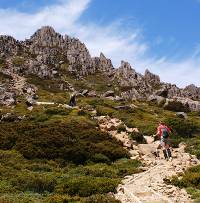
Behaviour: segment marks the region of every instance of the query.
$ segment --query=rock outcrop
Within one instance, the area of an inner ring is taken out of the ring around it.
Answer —
[[[155,98],[159,101],[164,98],[173,100],[178,98],[179,101],[185,105],[187,104],[191,110],[200,111],[200,88],[193,85],[190,85],[183,89],[179,88],[175,85],[161,82],[159,77],[148,70],[146,70],[144,75],[137,73],[128,62],[122,61],[120,67],[117,69],[114,68],[110,59],[106,58],[102,52],[99,57],[91,57],[91,56],[86,46],[80,40],[66,35],[64,36],[56,32],[52,27],[44,26],[33,34],[30,38],[24,41],[18,41],[9,36],[0,36],[0,64],[4,60],[4,64],[0,70],[1,73],[7,71],[13,74],[17,74],[22,77],[33,75],[43,79],[57,80],[62,90],[75,90],[71,84],[69,88],[64,88],[63,85],[69,82],[65,80],[65,76],[69,76],[76,80],[81,80],[87,83],[84,77],[90,75],[98,74],[100,73],[108,79],[107,87],[113,87],[116,97],[132,100],[155,100]],[[8,97],[8,94],[1,97],[1,101]],[[12,91],[8,91],[4,86],[4,92],[9,92],[10,96]],[[0,85],[6,86],[2,81]]]

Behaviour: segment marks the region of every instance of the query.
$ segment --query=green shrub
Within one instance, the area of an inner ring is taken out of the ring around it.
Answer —
[[[29,116],[30,121],[39,122],[44,122],[49,120],[50,118],[51,117],[47,114],[41,113],[35,113],[37,114],[33,114]]]
[[[192,195],[192,198],[197,199],[197,200],[193,202],[199,202],[200,198],[200,165],[189,168],[183,175],[179,177],[175,176],[172,177],[171,180],[168,180],[167,183],[169,183],[181,188],[185,188],[186,189],[188,193]]]
[[[126,130],[126,128],[124,124],[120,124],[117,128],[117,132],[119,133],[127,131]]]
[[[17,174],[16,175],[15,179],[12,179],[11,183],[13,186],[14,187],[21,191],[29,191],[37,193],[52,192],[54,191],[56,185],[56,181],[55,177],[51,177],[50,175],[45,174],[31,173],[27,173],[26,172]]]
[[[63,193],[69,194],[69,195],[73,196],[77,195],[81,197],[85,197],[90,196],[94,194],[105,194],[109,192],[114,192],[117,190],[115,189],[120,182],[120,180],[108,178],[103,178],[95,177],[97,178],[85,176],[81,177],[78,177],[67,179],[64,181],[63,187],[62,189]]]
[[[191,139],[187,140],[186,144],[187,143],[186,151],[190,153],[191,154],[192,154],[196,155],[199,160],[200,158],[200,140],[198,134],[197,136]]]
[[[188,192],[192,197],[194,200],[195,198],[194,203],[199,203],[200,201],[200,190],[192,187],[190,187],[185,190],[187,190],[187,194]]]
[[[13,61],[12,61],[14,65],[18,67],[24,65],[25,61],[26,60],[22,57],[16,56],[18,57],[13,58]]]
[[[19,151],[25,157],[29,159],[39,158],[42,159],[62,159],[68,162],[69,161],[73,162],[77,164],[81,164],[91,159],[94,155],[100,153],[108,158],[112,161],[124,157],[129,157],[128,153],[117,140],[113,139],[111,136],[96,129],[94,124],[89,122],[88,120],[85,120],[80,117],[76,117],[76,121],[72,119],[67,122],[62,123],[58,123],[50,122],[46,124],[44,123],[33,123],[27,122],[0,124],[1,131],[0,132],[0,149],[15,149]],[[9,131],[6,129],[10,129]]]
[[[66,109],[55,107],[51,107],[53,108],[49,108],[45,110],[45,112],[46,114],[51,116],[54,115],[69,115],[69,113],[73,110],[71,109]]]
[[[139,129],[141,130],[142,134],[149,136],[153,135],[154,133],[155,135],[156,129],[156,124],[152,124],[151,122],[147,123],[145,125],[141,125]]]
[[[86,111],[81,109],[81,110],[78,111],[78,116],[83,116],[87,115],[87,112]]]
[[[197,189],[200,189],[200,173],[198,172],[186,172],[181,179],[179,179],[176,177],[172,178],[171,183],[181,188],[193,187]]]
[[[168,105],[164,106],[164,109],[177,112],[189,112],[190,110],[189,106],[185,105],[180,102],[176,101],[168,101]]]
[[[135,128],[136,127],[131,119],[123,119],[123,120],[125,124],[128,128]]]
[[[94,154],[96,155],[92,156],[91,161],[93,161],[95,163],[110,163],[110,159],[106,156],[100,153],[97,153],[99,154]]]
[[[49,91],[51,93],[61,93],[64,91],[60,88],[61,86],[61,84],[67,87],[68,87],[68,84],[64,81],[60,80],[59,78],[57,79],[51,79],[53,80],[48,79],[44,79],[40,78],[37,76],[33,75],[29,75],[28,79],[27,80],[28,82],[37,86],[40,91],[43,90],[47,91],[49,95]]]
[[[117,161],[113,164],[113,166],[116,170],[117,168],[117,175],[121,177],[124,177],[126,175],[131,175],[131,174],[140,172],[141,171],[137,168],[140,166],[141,166],[141,162],[137,160],[121,159]]]
[[[88,197],[83,200],[83,203],[120,203],[120,201],[115,199],[114,197],[107,195],[93,195],[89,197]]]
[[[4,68],[6,65],[5,64],[5,60],[2,58],[0,58],[0,68]]]
[[[115,111],[115,110],[109,107],[99,106],[98,105],[96,109],[97,113],[97,116],[103,116],[107,115],[111,117],[112,117]]]
[[[180,136],[185,138],[189,138],[193,137],[194,134],[199,132],[199,126],[195,123],[191,121],[182,119],[180,118],[169,118],[165,120],[166,125],[168,125],[172,130],[172,131],[175,135]]]
[[[64,72],[68,71],[69,64],[68,63],[64,63],[60,65],[60,69],[63,73]]]
[[[43,202],[46,203],[82,203],[81,198],[79,197],[71,197],[67,195],[66,195],[54,194],[56,195],[47,196],[49,197],[45,198]]]
[[[143,144],[141,143],[146,143],[145,139],[144,138],[143,134],[142,134],[139,132],[134,132],[130,133],[131,140],[132,139],[134,140],[137,141],[137,143]]]

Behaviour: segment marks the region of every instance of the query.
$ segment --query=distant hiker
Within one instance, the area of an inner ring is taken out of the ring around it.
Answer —
[[[76,106],[76,93],[75,93],[71,95],[69,103],[69,106],[73,107]]]
[[[162,147],[163,151],[163,152],[165,159],[169,160],[173,159],[172,158],[170,147],[170,138],[169,138],[171,131],[171,129],[162,122],[159,122],[159,126],[157,128],[157,134],[155,135],[159,136],[160,140],[160,146]]]

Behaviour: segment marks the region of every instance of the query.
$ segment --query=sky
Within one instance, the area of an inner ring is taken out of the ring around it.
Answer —
[[[62,34],[67,34],[73,37],[76,37],[86,44],[92,56],[99,56],[100,52],[104,53],[106,57],[111,58],[113,63],[117,69],[120,65],[121,59],[129,62],[136,71],[143,74],[146,68],[154,73],[160,75],[162,81],[173,83],[181,87],[183,87],[192,83],[200,87],[200,28],[199,24],[200,20],[200,0],[8,0],[0,0],[0,34],[4,34],[11,35],[20,41],[30,37],[34,32],[42,26],[47,25],[53,26],[56,31]]]

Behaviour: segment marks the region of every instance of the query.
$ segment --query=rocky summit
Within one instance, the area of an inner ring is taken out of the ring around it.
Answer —
[[[158,76],[146,70],[144,75],[136,72],[128,62],[122,61],[119,68],[114,68],[112,62],[102,52],[99,57],[92,57],[84,43],[78,39],[72,38],[67,35],[64,36],[58,33],[51,27],[45,26],[35,32],[30,38],[23,41],[19,41],[10,36],[0,36],[0,105],[14,105],[19,102],[19,98],[23,97],[30,102],[34,102],[38,97],[37,93],[38,89],[35,85],[36,78],[44,83],[48,81],[47,88],[51,89],[56,88],[60,91],[65,91],[72,92],[76,91],[81,93],[85,90],[88,96],[104,96],[108,95],[109,98],[115,100],[137,100],[153,102],[158,104],[167,109],[176,108],[177,111],[200,111],[200,88],[194,85],[190,85],[182,89],[172,84],[162,82]],[[97,85],[98,78],[101,84],[101,88]],[[107,91],[112,92],[112,94],[106,94]],[[76,84],[78,80],[79,85]],[[103,78],[102,81],[99,77]]]

